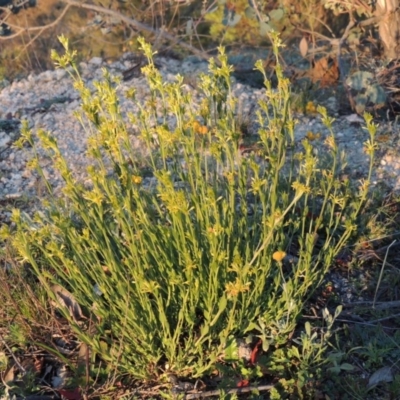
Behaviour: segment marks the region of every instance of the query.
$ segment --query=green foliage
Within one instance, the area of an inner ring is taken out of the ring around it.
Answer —
[[[205,21],[211,24],[209,32],[212,38],[220,40],[225,43],[239,42],[254,45],[258,45],[269,38],[270,33],[274,32],[279,32],[285,39],[291,37],[296,31],[296,27],[300,26],[312,32],[323,25],[322,21],[326,18],[326,11],[322,3],[316,0],[295,2],[291,0],[282,0],[271,2],[266,1],[246,0],[228,1],[230,0],[221,0],[213,7],[208,9],[204,17]]]
[[[400,355],[400,333],[396,332],[391,337],[380,327],[371,326],[373,327],[356,327],[351,332],[352,341],[362,344],[356,348],[351,350],[352,354],[355,354],[363,360],[366,368],[375,368],[379,367],[383,364],[389,364],[388,359],[392,364]]]
[[[373,74],[367,71],[358,71],[346,78],[346,85],[355,92],[353,98],[355,110],[361,115],[369,105],[369,107],[381,108],[385,105],[387,98],[384,88],[376,82],[376,80]]]
[[[274,30],[279,32],[283,30],[283,26],[288,26],[287,14],[282,1],[279,2],[274,9],[267,11],[265,3],[261,2],[243,0],[233,2],[227,1],[219,1],[217,5],[205,15],[205,20],[211,24],[210,29],[210,34],[213,39],[223,37],[224,42],[228,43],[239,40],[251,44],[258,44],[268,36],[268,34]]]
[[[325,8],[333,11],[335,16],[345,13],[351,13],[355,12],[359,17],[364,16],[371,17],[373,14],[373,9],[370,3],[358,2],[349,2],[345,0],[323,0],[322,2]]]
[[[58,200],[51,196],[47,208],[32,219],[16,210],[12,217],[18,228],[12,242],[22,261],[29,263],[49,298],[56,302],[80,339],[111,367],[139,379],[158,380],[172,373],[179,376],[199,377],[210,372],[229,354],[233,357],[232,338],[242,338],[250,333],[262,340],[262,347],[274,364],[287,365],[277,358],[296,327],[304,303],[319,283],[335,257],[356,230],[356,219],[368,193],[369,177],[354,191],[348,181],[340,181],[341,159],[333,134],[327,140],[327,156],[322,162],[314,154],[312,144],[305,139],[302,151],[294,152],[294,120],[290,113],[290,89],[278,62],[279,39],[273,34],[278,89],[271,88],[260,62],[255,65],[265,77],[265,99],[260,99],[257,116],[260,127],[258,149],[247,156],[240,153],[241,136],[235,115],[237,100],[231,92],[230,67],[222,47],[217,61],[211,59],[208,73],[200,77],[199,87],[203,94],[201,106],[196,108],[179,75],[173,83],[164,83],[153,62],[150,45],[140,42],[149,64],[141,70],[147,79],[151,95],[145,103],[135,98],[135,89],[126,94],[136,101],[139,111],[129,116],[140,140],[142,157],[134,146],[120,111],[115,87],[119,82],[105,70],[103,82],[96,82],[93,95],[84,85],[65,39],[61,39],[66,51],[64,57],[53,54],[58,66],[68,67],[82,98],[82,114],[77,115],[91,133],[87,154],[93,162],[87,171],[93,185],[85,186],[76,180],[52,137],[44,132],[38,133],[42,146],[52,153],[54,165],[65,181],[64,197]],[[321,355],[313,347],[317,339],[308,327],[300,338],[301,354],[292,347],[286,357],[310,365]],[[80,304],[87,319],[79,317],[54,292],[54,284],[71,292],[70,302]],[[375,148],[373,123],[366,116],[371,138],[366,147],[372,161]],[[19,145],[26,141],[35,146],[31,133],[25,126]],[[318,108],[324,122],[330,129],[332,121],[323,108]],[[44,176],[38,158],[31,163]]]
[[[326,366],[330,364],[331,358],[326,356],[330,346],[329,340],[333,332],[333,325],[335,320],[341,312],[341,307],[338,307],[334,315],[330,315],[327,309],[324,309],[323,314],[325,327],[312,328],[310,322],[306,322],[304,328],[299,337],[293,339],[291,344],[276,350],[271,356],[271,359],[266,362],[270,371],[282,377],[272,392],[270,397],[277,399],[283,398],[290,393],[294,393],[301,398],[306,394],[309,399],[316,388],[312,386],[317,382],[320,382],[323,377],[323,372]]]

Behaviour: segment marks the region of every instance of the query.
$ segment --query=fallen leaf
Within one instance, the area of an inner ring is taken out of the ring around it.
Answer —
[[[338,82],[340,76],[340,72],[338,67],[338,63],[336,58],[328,57],[324,57],[312,63],[314,64],[310,73],[310,77],[314,83],[319,82],[321,87],[325,87],[330,86]]]
[[[299,45],[300,53],[304,59],[306,57],[308,50],[308,42],[306,38],[304,36],[301,40]]]
[[[344,117],[348,122],[353,123],[363,123],[364,121],[359,115],[355,114],[351,114],[349,115]]]
[[[240,388],[249,386],[250,384],[249,380],[245,379],[246,380],[242,380],[237,383],[237,387]]]
[[[250,358],[250,363],[253,365],[257,364],[256,363],[257,357],[260,351],[261,343],[262,345],[262,340],[260,339],[256,344],[252,351]]]
[[[88,348],[87,344],[82,342],[80,345],[78,355],[77,357],[78,361],[78,365],[86,365],[86,363],[89,357],[90,353],[89,346]]]
[[[14,366],[11,366],[8,370],[4,375],[2,379],[4,384],[7,386],[7,383],[11,383],[13,380],[14,382],[15,374]]]
[[[370,389],[374,387],[383,382],[392,382],[393,380],[393,375],[390,367],[382,367],[376,371],[370,376],[368,384],[368,389]]]
[[[76,301],[74,297],[70,292],[59,285],[56,284],[51,287],[52,290],[56,296],[61,306],[67,308],[69,312],[71,317],[76,321],[80,320],[85,318],[79,305]]]
[[[376,138],[377,141],[383,143],[385,143],[389,141],[391,137],[391,135],[385,134],[387,135],[382,135]]]
[[[83,398],[79,388],[75,388],[73,391],[69,390],[59,389],[59,393],[68,400],[80,400]]]
[[[43,368],[44,362],[44,357],[37,357],[33,359],[35,360],[34,361],[33,366],[35,372],[39,374]]]
[[[56,375],[54,375],[51,379],[51,383],[53,388],[59,388],[63,387],[66,383],[68,378],[69,378],[69,373],[67,367],[64,365],[60,365],[56,370]]]

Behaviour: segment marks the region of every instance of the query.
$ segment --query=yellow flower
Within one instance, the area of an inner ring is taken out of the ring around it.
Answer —
[[[309,141],[313,141],[320,138],[321,137],[321,133],[319,133],[319,132],[315,134],[311,131],[308,131],[306,135],[306,137]]]
[[[208,129],[207,126],[203,125],[202,125],[196,120],[194,120],[190,125],[195,133],[202,135],[204,135],[208,133]]]
[[[234,297],[241,293],[249,291],[250,284],[249,282],[244,284],[239,281],[239,277],[238,279],[237,277],[235,282],[230,282],[226,284],[226,291],[229,295]]]
[[[142,182],[142,178],[139,176],[133,175],[132,178],[132,182],[136,184],[140,184]]]
[[[197,130],[197,131],[199,134],[204,135],[208,133],[208,129],[207,126],[204,125],[200,126]]]
[[[197,132],[200,127],[201,127],[200,123],[196,120],[194,122],[193,120],[192,127],[195,132]]]
[[[209,233],[215,235],[213,236],[217,236],[223,232],[223,229],[221,225],[217,224],[216,225],[208,227],[208,231]]]
[[[286,257],[286,253],[283,251],[277,251],[273,253],[272,257],[275,261],[280,262]]]
[[[315,105],[312,101],[308,101],[306,105],[306,113],[312,114],[317,112],[317,109]]]

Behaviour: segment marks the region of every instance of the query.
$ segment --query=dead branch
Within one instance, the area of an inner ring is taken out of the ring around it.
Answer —
[[[39,32],[29,43],[33,42],[33,40],[37,38],[42,32],[57,25],[60,21],[65,15],[71,6],[67,4],[66,6],[59,16],[52,22],[48,24],[40,26],[32,27],[22,27],[18,25],[12,24],[7,22],[8,26],[16,31],[16,33],[6,36],[0,36],[0,40],[4,41],[12,39],[18,37],[24,33],[31,32]],[[1,20],[4,21],[4,19]]]
[[[273,385],[262,385],[260,386],[252,386],[240,388],[229,389],[224,392],[224,393],[229,394],[237,394],[248,393],[256,390],[257,391],[265,391],[270,390],[275,386]],[[213,390],[211,391],[191,394],[187,394],[184,398],[188,400],[195,399],[199,399],[209,397],[219,396],[222,392],[219,390]]]
[[[157,30],[132,18],[122,15],[120,12],[96,5],[88,4],[73,0],[61,0],[67,5],[55,21],[45,25],[33,27],[23,27],[13,24],[7,23],[8,26],[16,31],[14,34],[3,37],[0,36],[0,40],[7,40],[18,37],[24,33],[31,32],[39,32],[30,40],[29,44],[31,44],[43,31],[48,29],[57,25],[71,7],[77,7],[86,9],[112,16],[118,19],[134,29],[141,31],[148,32],[156,36],[167,40],[179,45],[183,48],[203,59],[208,60],[210,59],[210,55],[186,43],[181,39],[163,30]],[[8,12],[9,10],[3,8],[4,11]]]
[[[72,0],[61,0],[68,5],[87,9],[98,12],[104,14],[112,16],[119,19],[123,22],[135,29],[142,31],[148,32],[155,35],[156,37],[160,37],[173,42],[175,44],[179,44],[183,48],[203,59],[209,60],[211,56],[205,52],[202,51],[186,43],[182,40],[164,30],[157,30],[132,18],[122,15],[120,12],[99,6],[90,4],[86,4],[78,1]]]
[[[400,307],[400,301],[396,300],[398,301],[378,302],[375,305],[375,310],[384,310],[396,308]],[[361,307],[365,307],[372,308],[374,302],[370,301],[361,301],[359,302],[349,303],[345,303],[344,302],[343,307],[348,308]]]

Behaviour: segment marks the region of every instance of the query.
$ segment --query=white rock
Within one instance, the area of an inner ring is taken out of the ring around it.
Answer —
[[[31,177],[32,177],[32,173],[31,170],[27,169],[25,169],[22,173],[22,177],[27,179]]]
[[[56,70],[55,71],[55,75],[57,80],[60,80],[64,78],[67,74],[67,72],[63,69],[58,69]]]
[[[91,66],[96,66],[98,67],[102,65],[103,61],[104,60],[100,57],[93,57],[93,58],[89,60],[89,64],[93,65]]]
[[[45,82],[52,81],[53,79],[53,71],[46,71],[39,74],[38,78],[39,78],[41,82]]]
[[[6,147],[11,141],[12,140],[8,137],[3,137],[1,138],[0,139],[0,149]]]

